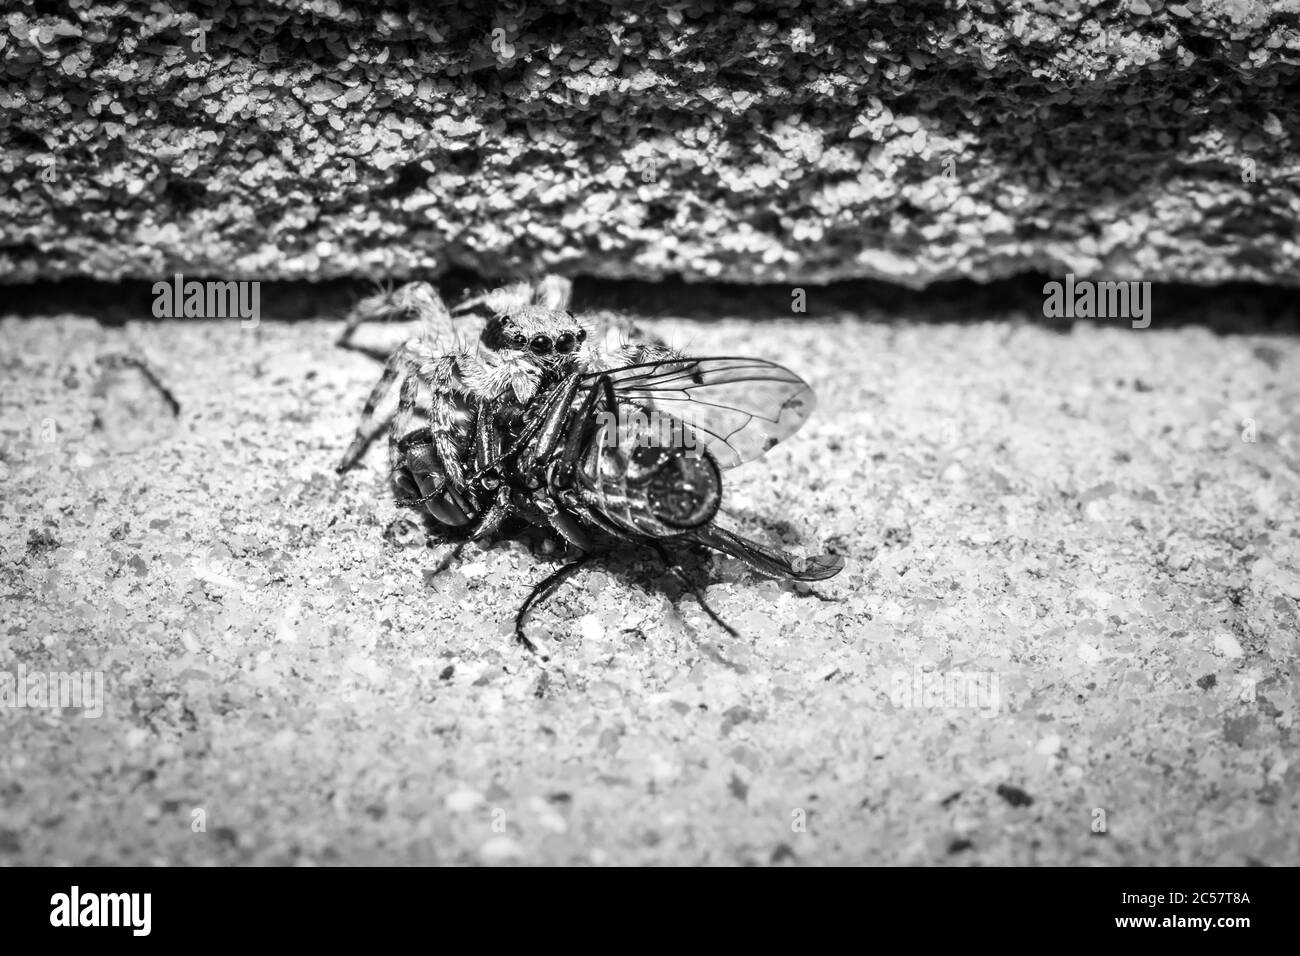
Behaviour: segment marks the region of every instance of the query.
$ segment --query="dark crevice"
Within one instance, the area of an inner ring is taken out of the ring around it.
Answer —
[[[207,192],[206,185],[192,181],[172,178],[168,180],[163,190],[162,200],[170,209],[175,218],[182,218],[203,205]]]
[[[678,317],[703,320],[725,318],[806,320],[856,318],[868,321],[955,324],[994,321],[1026,322],[1068,332],[1073,320],[1043,317],[1044,284],[1064,277],[1032,273],[985,283],[963,280],[934,283],[922,289],[879,280],[855,280],[823,285],[788,283],[745,285],[716,282],[690,283],[676,277],[657,282],[576,277],[573,304],[579,310],[611,310],[652,317]],[[1222,334],[1269,333],[1300,334],[1300,289],[1238,282],[1214,286],[1154,282],[1151,291],[1150,327],[1132,334],[1158,334],[1161,329],[1194,325]],[[154,280],[105,281],[69,279],[3,286],[1,315],[34,318],[70,314],[88,316],[112,327],[135,321],[187,321],[153,318]],[[376,290],[373,279],[339,279],[322,282],[292,281],[261,282],[261,316],[266,322],[342,317],[356,301]],[[509,282],[455,269],[436,282],[450,303]],[[803,289],[806,312],[792,312],[796,289]],[[1120,317],[1089,320],[1128,328],[1131,324]],[[185,275],[187,281],[206,277]]]
[[[430,177],[430,172],[422,166],[422,162],[416,161],[396,167],[393,181],[371,193],[373,199],[401,198],[409,195],[421,188]]]

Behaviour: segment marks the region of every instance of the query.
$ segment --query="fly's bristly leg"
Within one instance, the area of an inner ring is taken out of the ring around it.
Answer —
[[[519,453],[517,460],[520,476],[526,485],[540,486],[540,471],[545,468],[564,435],[564,427],[572,413],[572,403],[580,383],[579,375],[570,375],[549,393],[536,418],[537,427],[526,442],[522,435],[518,443]]]
[[[467,544],[464,540],[455,544],[449,552],[440,559],[432,572],[433,577],[448,570],[455,563],[459,561],[464,550]]]
[[[740,633],[723,620],[711,607],[700,589],[685,573],[671,557],[661,543],[657,541],[651,541],[650,546],[678,581],[693,594],[701,607],[714,622],[733,637],[740,638]]]
[[[497,495],[495,499],[478,520],[469,533],[470,538],[477,541],[485,540],[494,536],[500,529],[505,520],[511,514],[511,493],[509,487],[502,485],[497,491]]]
[[[538,653],[537,647],[525,634],[523,625],[530,610],[553,593],[563,581],[595,557],[597,552],[588,552],[553,572],[535,586],[518,611],[515,620],[515,631],[517,640],[532,653]],[[545,655],[540,655],[543,661],[550,659]]]
[[[574,418],[575,424],[570,428],[553,482],[557,491],[571,487],[580,456],[588,441],[598,403],[604,398],[610,412],[617,421],[618,409],[611,382],[608,376],[600,376],[580,406]]]

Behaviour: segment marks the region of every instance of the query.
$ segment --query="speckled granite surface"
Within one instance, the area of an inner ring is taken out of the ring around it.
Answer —
[[[514,607],[554,562],[521,544],[497,545],[437,574],[443,552],[394,527],[377,454],[343,480],[331,471],[377,368],[363,357],[331,348],[338,322],[180,322],[110,329],[76,318],[0,323],[3,493],[0,497],[0,670],[101,671],[107,699],[102,717],[28,708],[0,710],[0,863],[297,862],[1295,864],[1300,861],[1300,772],[1296,743],[1300,566],[1300,350],[1295,339],[1083,324],[1062,335],[1033,324],[870,324],[817,312],[794,323],[655,323],[695,352],[746,352],[788,361],[818,388],[823,403],[807,428],[763,462],[730,473],[729,506],[752,533],[779,517],[792,539],[847,555],[847,571],[810,592],[760,580],[719,558],[707,595],[745,637],[730,640],[644,556],[627,556],[580,574],[533,621],[554,655],[545,668],[508,638]],[[96,359],[124,348],[149,356],[182,407],[178,419],[129,366],[105,369]]]
[[[397,0],[288,0],[278,3],[201,0],[186,4],[12,1],[0,21],[0,280],[79,275],[165,279],[175,271],[231,279],[437,274],[455,266],[492,276],[563,274],[815,282],[867,276],[912,283],[957,276],[983,279],[1028,270],[1132,279],[1295,283],[1300,273],[1300,155],[1300,7],[1295,0],[1128,0],[1113,4],[1009,0],[977,2],[555,2],[428,4]]]

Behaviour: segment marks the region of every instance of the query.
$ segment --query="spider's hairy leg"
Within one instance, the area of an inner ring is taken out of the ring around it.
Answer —
[[[653,342],[628,343],[606,352],[605,356],[608,367],[613,368],[621,366],[656,362],[661,361],[685,359],[685,353],[660,341]]]
[[[642,345],[668,347],[664,339],[637,324],[634,320],[620,313],[602,313],[593,323],[592,331],[603,359],[601,367],[612,368],[624,364],[634,364],[625,357],[630,350]],[[669,350],[675,354],[666,357],[680,357],[675,350]],[[613,355],[622,356],[614,360]]]
[[[462,301],[455,306],[452,311],[457,314],[477,309],[481,309],[490,314],[499,314],[511,311],[529,303],[531,294],[526,283],[515,283],[508,286],[492,289]]]
[[[508,313],[531,304],[539,305],[557,311],[567,309],[572,295],[572,281],[562,276],[548,274],[535,283],[519,282],[489,291],[459,303],[454,309],[456,313],[482,307],[495,314]]]
[[[473,491],[465,479],[466,448],[459,433],[460,418],[467,412],[452,400],[445,398],[434,404],[431,410],[431,424],[427,431],[431,434],[433,448],[436,452],[447,483],[447,492],[467,515],[472,514],[477,504],[473,499]],[[477,405],[467,413],[477,417]]]
[[[409,315],[420,322],[420,336],[430,347],[442,350],[449,350],[455,338],[453,320],[445,303],[436,289],[429,282],[419,281],[406,284],[394,290],[383,290],[362,299],[355,304],[347,316],[344,329],[336,344],[342,347],[373,354],[373,350],[355,345],[351,340],[359,326],[368,321],[384,321],[400,315]]]
[[[421,334],[425,342],[444,351],[450,351],[455,341],[454,321],[448,308],[438,291],[429,282],[412,282],[398,289],[393,297],[403,310],[412,315],[420,322]]]
[[[412,341],[401,346],[390,355],[380,376],[363,406],[361,419],[353,438],[336,469],[340,473],[347,471],[358,461],[369,445],[384,428],[392,417],[393,409],[387,407],[391,398],[418,367],[420,352],[417,342]]]
[[[532,299],[533,303],[555,311],[563,311],[568,309],[572,296],[572,281],[566,277],[553,274],[549,274],[542,277],[532,288]]]
[[[429,424],[432,414],[428,401],[427,388],[422,393],[418,379],[411,375],[403,383],[397,416],[390,431],[389,450],[390,479],[395,493],[400,503],[424,508],[434,518],[448,526],[459,527],[468,524],[470,520],[461,504],[446,495],[450,488],[444,460],[439,453]],[[412,483],[418,490],[418,495],[413,492]]]
[[[173,393],[145,359],[128,353],[115,352],[97,357],[97,363],[107,370],[116,370],[124,368],[131,368],[137,371],[161,396],[174,416],[180,415],[181,406]]]

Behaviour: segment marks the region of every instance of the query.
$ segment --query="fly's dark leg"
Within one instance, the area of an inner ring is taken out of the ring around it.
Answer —
[[[511,447],[485,463],[476,463],[476,470],[468,479],[470,484],[478,484],[488,474],[513,456],[518,463],[520,453],[532,443],[544,424],[552,403],[557,397],[556,392],[548,392],[542,399],[542,413],[530,419]],[[560,388],[568,391],[570,404],[577,385],[576,376],[572,376],[560,384]]]
[[[493,465],[501,456],[502,437],[489,403],[481,400],[475,405],[475,418],[472,445],[472,461],[475,468],[473,486],[481,492],[495,492],[491,498],[491,502],[474,524],[469,533],[473,540],[482,540],[493,536],[510,513],[510,489],[501,483],[500,477],[492,473]]]
[[[594,557],[595,553],[587,553],[552,573],[535,586],[517,613],[515,621],[515,631],[517,640],[533,653],[537,653],[537,648],[525,635],[523,627],[526,616],[533,607],[551,595],[563,581]],[[543,660],[549,659],[543,655]]]
[[[530,487],[540,487],[542,483],[541,469],[547,464],[564,434],[564,427],[569,418],[573,401],[580,383],[579,375],[571,375],[557,386],[546,398],[536,420],[536,429],[526,429],[527,437],[520,435],[519,443],[518,472],[524,484]]]
[[[510,489],[506,486],[502,486],[497,489],[496,498],[480,518],[470,533],[470,537],[475,540],[483,540],[494,536],[511,512],[510,501]]]
[[[549,523],[564,539],[577,548],[585,552],[591,551],[594,546],[590,539],[573,516],[566,511],[559,508],[551,498],[547,497],[543,499],[535,499],[539,508],[546,516]]]
[[[456,544],[449,553],[439,560],[438,564],[432,573],[436,576],[447,570],[451,565],[459,560],[467,542],[461,541]]]
[[[653,540],[650,545],[670,571],[695,597],[701,607],[713,621],[733,637],[740,637],[739,633],[722,619],[710,606],[699,588],[689,578],[671,558],[662,544]]]
[[[564,423],[580,382],[580,376],[571,375],[547,392],[543,398],[537,416],[532,418],[511,447],[483,467],[478,467],[468,480],[470,484],[478,483],[488,471],[497,467],[513,455],[516,459],[518,473],[527,485],[531,479],[532,487],[540,487],[541,481],[537,466],[551,455],[558,444]]]
[[[571,488],[577,464],[595,426],[594,415],[597,405],[603,396],[608,411],[614,415],[617,422],[618,407],[611,379],[603,374],[596,382],[578,410],[575,419],[577,426],[571,429],[565,443],[565,447],[554,471],[553,483],[557,489]]]
[[[480,400],[477,406],[473,448],[474,485],[480,484],[489,490],[497,487],[500,483],[500,476],[492,473],[496,465],[503,457],[503,438],[490,405],[487,401]]]
[[[774,577],[806,581],[822,580],[836,575],[844,566],[844,557],[836,555],[820,555],[798,558],[781,550],[742,537],[714,523],[687,532],[684,538],[736,557],[761,573]]]

